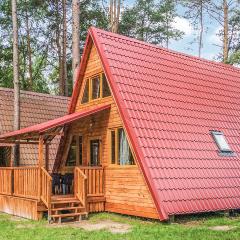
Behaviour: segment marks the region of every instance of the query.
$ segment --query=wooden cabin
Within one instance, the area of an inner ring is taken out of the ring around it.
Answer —
[[[239,156],[240,147],[236,138],[240,129],[238,105],[239,95],[238,90],[240,70],[232,67],[173,52],[153,45],[91,27],[88,35],[67,115],[44,123],[1,135],[0,142],[12,144],[37,144],[39,151],[37,166],[19,167],[8,166],[0,169],[0,211],[34,219],[42,218],[42,212],[47,212],[49,221],[61,221],[64,217],[78,220],[92,212],[100,212],[105,211],[156,219],[166,220],[173,215],[236,209],[240,207],[240,185],[238,184],[240,163]],[[49,147],[56,136],[61,138],[53,168],[49,169]],[[228,109],[230,117],[224,112]]]

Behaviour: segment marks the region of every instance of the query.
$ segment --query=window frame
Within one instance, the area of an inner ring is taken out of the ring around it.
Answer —
[[[210,131],[216,145],[217,145],[218,149],[221,154],[225,154],[229,155],[230,153],[230,155],[234,153],[229,144],[223,132],[222,131],[218,131],[214,130],[215,131]],[[217,136],[223,136],[224,140],[228,146],[230,148],[226,148],[222,147]]]
[[[92,137],[88,137],[87,142],[87,165],[90,166],[91,166],[91,141],[96,140],[98,140],[100,145],[99,146],[99,166],[102,166],[102,143],[103,145],[102,141],[102,137],[100,136],[90,136]]]
[[[83,135],[81,134],[71,134],[70,137],[68,146],[66,154],[65,163],[65,167],[69,167],[82,166],[83,164]],[[75,137],[76,139],[75,138],[76,144],[76,164],[74,165],[67,165],[68,161],[69,151],[70,151],[72,142]],[[81,143],[82,159],[80,159],[80,137],[82,141]]]
[[[84,87],[81,94],[81,105],[87,104],[91,102],[98,101],[104,98],[104,99],[112,96],[112,92],[107,79],[106,74],[105,77],[110,91],[110,95],[105,97],[103,97],[103,78],[104,72],[100,72],[102,73],[95,74],[90,77],[87,77],[84,81]],[[97,98],[93,99],[92,96],[93,91],[92,90],[93,82],[92,84],[93,80],[94,79],[98,77],[99,77],[100,83],[100,94],[99,98]],[[88,85],[88,90],[89,88],[88,95],[88,101],[83,103],[84,102],[82,102],[85,90],[87,83]]]
[[[109,147],[110,151],[109,152],[109,159],[110,165],[114,166],[125,167],[132,167],[136,166],[136,163],[135,156],[128,138],[125,128],[122,126],[117,126],[119,127],[110,128],[109,131]],[[119,140],[118,135],[119,129],[123,129],[125,132],[128,143],[133,159],[133,164],[129,164],[121,165],[119,161]],[[114,157],[115,155],[115,160],[113,163],[112,158],[113,154],[112,143],[112,132],[116,133],[115,134],[115,148],[114,150],[115,152]]]

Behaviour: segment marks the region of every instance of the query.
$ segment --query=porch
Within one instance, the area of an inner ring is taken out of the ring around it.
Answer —
[[[97,212],[104,211],[104,204],[105,200],[104,193],[104,169],[101,167],[74,167],[73,193],[65,195],[61,194],[53,194],[52,190],[53,188],[52,176],[42,167],[32,167],[12,167],[0,168],[0,211],[11,214],[35,220],[41,219],[44,213],[48,213],[48,221],[61,222],[62,218],[72,218],[75,220],[79,220],[83,216],[87,216],[89,212]]]
[[[64,137],[65,131],[71,123],[80,119],[110,108],[110,104],[97,107],[93,109],[75,113],[44,123],[10,133],[5,134],[0,136],[0,143],[23,144],[34,144],[38,145],[38,159],[35,166],[28,166],[24,167],[14,166],[0,168],[0,211],[19,216],[36,220],[41,218],[44,213],[48,213],[48,221],[61,222],[63,218],[71,218],[74,220],[80,220],[82,216],[87,216],[89,212],[99,212],[105,210],[104,177],[104,168],[100,166],[75,166],[70,169],[72,176],[71,184],[61,181],[56,183],[54,175],[58,175],[64,178],[66,174],[60,172],[59,168],[49,169],[49,146],[56,135]],[[62,190],[70,186],[71,190],[68,194]],[[55,192],[54,189],[57,185],[62,191]]]

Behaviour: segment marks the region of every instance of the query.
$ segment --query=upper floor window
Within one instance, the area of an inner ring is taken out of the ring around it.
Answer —
[[[134,160],[128,141],[125,132],[123,128],[117,128],[119,129],[115,129],[111,130],[111,137],[110,135],[111,143],[111,162],[112,164],[125,165],[135,165]]]
[[[92,100],[96,100],[97,99],[106,97],[111,96],[111,92],[105,75],[106,74],[102,73],[86,80],[86,82],[82,99],[81,103],[83,104],[88,102]]]
[[[223,133],[224,132],[218,131],[211,131],[211,133],[221,153],[233,153],[233,152],[228,143]]]

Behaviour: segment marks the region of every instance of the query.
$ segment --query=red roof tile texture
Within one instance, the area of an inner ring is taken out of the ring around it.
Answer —
[[[112,88],[131,141],[146,179],[151,191],[160,214],[160,219],[167,219],[169,215],[222,210],[240,208],[240,120],[240,69],[174,52],[136,40],[100,30],[92,27],[90,33],[99,52],[107,76]],[[211,130],[223,131],[229,144],[236,155],[235,157],[219,156],[218,149],[210,133]]]
[[[32,125],[37,124],[60,117],[66,114],[68,105],[70,98],[59,96],[53,96],[53,95],[37,93],[25,91],[21,91],[21,106],[20,110],[21,116],[21,128],[28,127]],[[0,88],[0,135],[8,132],[13,131],[13,90],[5,88]],[[21,154],[20,165],[28,165],[37,164],[37,160],[38,154],[37,146],[33,145],[21,145]],[[59,138],[57,137],[53,141],[50,147],[49,158],[50,168],[54,162],[59,142]]]

